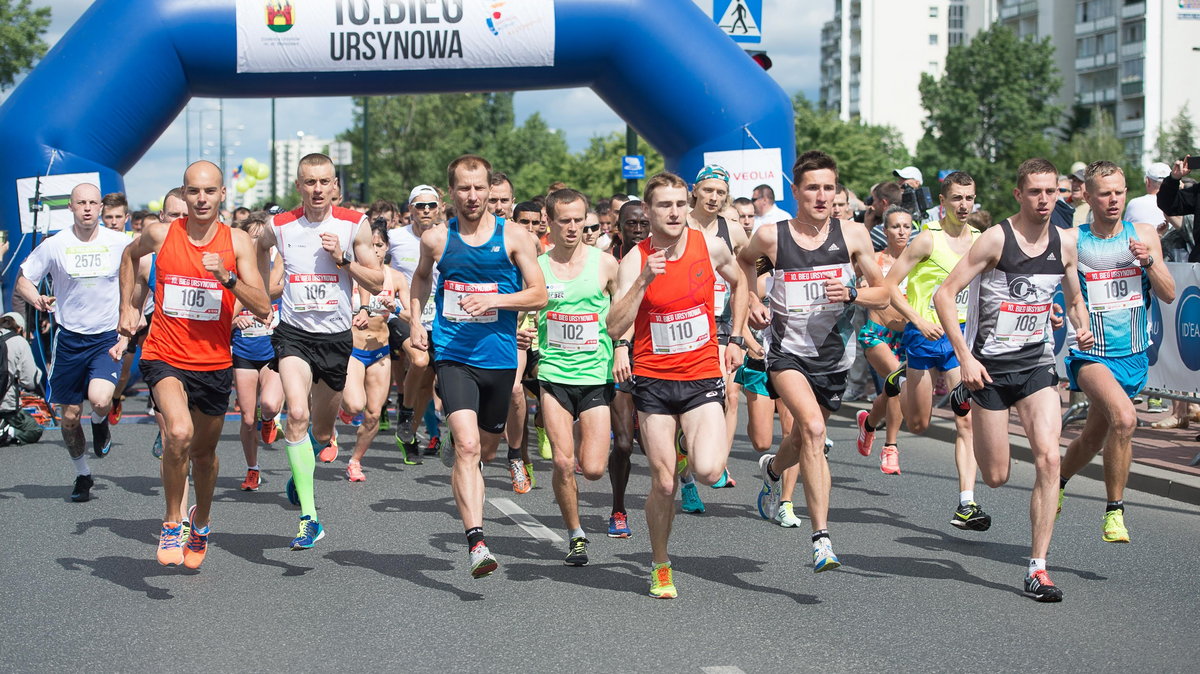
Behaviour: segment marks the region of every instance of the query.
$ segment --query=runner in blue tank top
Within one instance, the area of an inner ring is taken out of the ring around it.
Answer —
[[[478,462],[494,459],[506,418],[509,398],[516,373],[516,312],[538,310],[546,304],[547,294],[534,240],[521,228],[505,228],[505,221],[487,210],[492,173],[490,164],[480,156],[463,155],[448,166],[448,180],[457,218],[446,228],[433,229],[422,235],[420,259],[411,283],[411,345],[420,350],[430,349],[430,338],[420,318],[428,299],[435,264],[439,273],[432,343],[438,390],[454,440],[453,490],[466,533],[473,578],[484,577],[499,566],[486,545],[482,528],[484,481]]]
[[[952,392],[950,405],[972,410],[974,453],[984,480],[993,489],[1009,481],[1011,461],[1008,427],[1011,407],[1016,409],[1035,460],[1036,475],[1030,502],[1031,551],[1023,594],[1041,602],[1061,602],[1063,592],[1050,581],[1045,565],[1054,525],[1055,491],[1059,465],[1060,405],[1050,323],[1051,306],[1056,287],[1061,283],[1068,307],[1079,299],[1079,283],[1076,274],[1076,231],[1054,228],[1049,221],[1057,198],[1057,168],[1045,159],[1028,159],[1019,166],[1014,194],[1021,211],[982,233],[932,296],[938,317],[960,364],[961,384]],[[956,295],[970,284],[972,301],[968,315],[966,335],[960,332]],[[1081,348],[1090,348],[1093,340],[1085,317],[1069,312]]]
[[[1130,542],[1124,519],[1123,493],[1130,469],[1132,436],[1137,420],[1131,397],[1140,392],[1147,382],[1149,363],[1147,353],[1150,341],[1149,311],[1152,291],[1162,302],[1173,302],[1175,292],[1174,281],[1162,261],[1161,245],[1154,225],[1123,221],[1127,192],[1125,177],[1119,166],[1109,161],[1098,161],[1087,167],[1084,193],[1093,213],[1093,222],[1079,228],[1078,250],[1081,297],[1071,308],[1089,321],[1095,344],[1088,350],[1071,345],[1065,364],[1071,389],[1085,391],[1091,407],[1082,434],[1071,443],[1061,463],[1058,510],[1061,514],[1066,483],[1102,449],[1107,500],[1101,538],[1107,542]]]

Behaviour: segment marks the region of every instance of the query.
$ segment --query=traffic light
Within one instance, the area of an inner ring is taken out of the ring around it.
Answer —
[[[746,50],[746,52],[764,71],[768,70],[772,67],[773,63],[767,52],[763,51]]]

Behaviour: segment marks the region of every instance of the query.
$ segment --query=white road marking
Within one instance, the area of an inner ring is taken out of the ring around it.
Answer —
[[[711,666],[709,667],[702,667],[701,670],[707,674],[745,674],[741,669],[735,666]]]
[[[542,524],[535,518],[511,500],[506,498],[495,498],[488,501],[499,510],[527,532],[531,536],[536,539],[552,543],[563,543],[564,539],[554,531]]]

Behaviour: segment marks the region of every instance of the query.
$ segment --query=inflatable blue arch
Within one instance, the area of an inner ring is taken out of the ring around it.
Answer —
[[[705,152],[778,148],[785,181],[795,157],[792,108],[787,94],[690,0],[97,0],[0,107],[0,189],[4,189],[0,221],[14,245],[9,258],[23,259],[35,237],[22,237],[22,213],[28,222],[35,177],[74,174],[97,174],[102,192],[123,191],[123,177],[194,96],[260,98],[518,90],[589,86],[665,157],[667,166],[689,178],[705,163]],[[499,47],[480,49],[481,35],[500,41],[507,33],[519,35],[507,45],[544,43],[544,61],[533,65]],[[18,265],[9,264],[3,287],[11,290]],[[413,63],[419,55],[440,57],[429,68]],[[62,206],[65,195],[43,191],[41,197]],[[776,190],[782,206],[790,207],[790,190]],[[305,67],[310,56],[326,66]]]

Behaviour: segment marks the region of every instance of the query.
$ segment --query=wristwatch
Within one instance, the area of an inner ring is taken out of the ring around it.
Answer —
[[[618,339],[613,341],[614,348],[622,347],[631,348],[631,341],[624,339]]]
[[[340,268],[348,265],[353,261],[347,251],[343,251],[342,257],[335,265]]]
[[[221,284],[227,289],[232,289],[236,286],[237,282],[237,278],[235,274],[231,272],[228,279]]]
[[[1147,260],[1144,264],[1140,265],[1143,269],[1148,269],[1154,264],[1155,260],[1153,256],[1149,255]]]
[[[858,296],[857,288],[853,286],[848,286],[849,293],[849,297],[846,303],[851,304],[855,303]]]
[[[731,336],[728,340],[728,344],[732,344],[737,346],[744,351],[745,349],[745,338],[739,334],[735,336]]]

